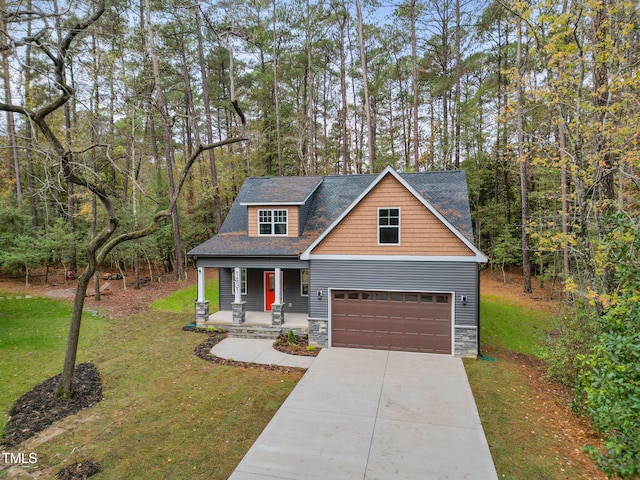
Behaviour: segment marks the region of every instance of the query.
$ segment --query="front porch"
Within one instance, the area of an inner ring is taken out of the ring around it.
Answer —
[[[273,326],[272,321],[272,315],[271,311],[245,311],[245,320],[242,324],[243,327],[269,327]],[[233,325],[233,314],[232,310],[221,310],[209,315],[207,320],[200,325],[205,327],[214,326],[218,328],[225,329]],[[295,329],[297,333],[300,330],[308,331],[308,314],[304,313],[299,313],[287,312],[284,323],[278,326],[281,329],[286,330]]]

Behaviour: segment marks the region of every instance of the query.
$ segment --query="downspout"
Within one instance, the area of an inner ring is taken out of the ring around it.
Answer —
[[[479,267],[477,271],[477,320],[477,332],[478,354],[478,359],[494,362],[496,361],[493,358],[484,356],[481,351],[481,333],[480,335],[481,327],[480,302],[480,273],[484,270],[488,268],[489,264],[488,262]]]

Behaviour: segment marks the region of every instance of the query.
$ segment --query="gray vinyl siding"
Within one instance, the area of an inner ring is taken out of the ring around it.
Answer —
[[[285,304],[285,312],[302,313],[308,313],[308,297],[300,294],[300,269],[283,269],[283,300]],[[244,307],[248,311],[264,311],[264,271],[273,271],[273,267],[266,269],[247,269],[247,294],[242,296],[242,300],[246,302]],[[219,298],[221,310],[231,310],[231,304],[236,297],[232,294],[232,288],[231,281],[232,277],[231,268],[219,268]]]
[[[435,292],[455,292],[455,326],[477,326],[477,292],[478,270],[477,264],[472,262],[423,262],[401,261],[315,260],[311,259],[310,264],[310,319],[328,319],[328,289],[381,290]],[[462,294],[467,297],[467,304],[463,305],[461,299]],[[318,297],[317,291],[322,291],[322,298]]]

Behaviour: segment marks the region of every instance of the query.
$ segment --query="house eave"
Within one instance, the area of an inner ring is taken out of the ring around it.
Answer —
[[[301,202],[241,202],[240,205],[243,206],[295,206],[299,206],[304,205],[305,201]]]
[[[416,255],[412,256],[396,255],[366,255],[346,254],[342,255],[334,254],[310,254],[306,252],[299,256],[301,260],[338,260],[347,261],[351,260],[358,261],[388,261],[431,262],[482,263],[487,263],[488,259],[485,255],[481,254],[465,256],[442,256]]]

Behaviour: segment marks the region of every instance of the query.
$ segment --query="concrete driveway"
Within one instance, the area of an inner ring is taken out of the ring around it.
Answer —
[[[323,350],[232,474],[230,480],[287,479],[291,480],[370,479],[390,480],[411,479],[467,479],[494,480],[497,476],[461,359],[449,356],[354,349],[331,348]]]

